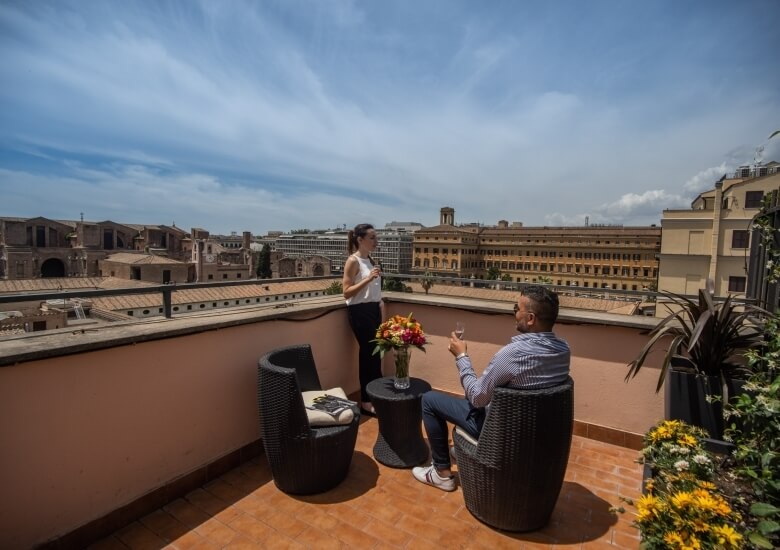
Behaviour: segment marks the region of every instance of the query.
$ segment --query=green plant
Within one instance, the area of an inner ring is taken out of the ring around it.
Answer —
[[[500,269],[496,266],[491,266],[487,271],[486,275],[486,279],[489,280],[498,280],[500,276]]]
[[[743,537],[736,528],[740,519],[714,484],[709,481],[713,476],[714,466],[713,456],[702,448],[703,431],[678,420],[662,421],[646,434],[640,462],[649,463],[655,475],[646,485],[647,493],[635,502],[629,499],[624,499],[637,508],[634,524],[640,531],[643,549],[741,548]]]
[[[663,338],[672,338],[661,366],[656,392],[661,390],[673,357],[685,357],[694,373],[712,376],[730,377],[746,368],[729,362],[737,353],[755,346],[760,340],[762,333],[758,314],[766,312],[752,305],[736,306],[730,296],[721,302],[716,302],[708,291],[699,290],[698,303],[676,293],[660,292],[669,299],[675,307],[665,305],[670,312],[650,333],[650,339],[635,360],[628,364],[629,369],[624,380],[628,381],[635,377],[644,364],[648,355]]]
[[[780,508],[780,418],[780,317],[774,316],[767,321],[765,331],[766,338],[763,346],[748,351],[746,355],[753,372],[744,387],[745,392],[724,409],[724,417],[735,419],[726,430],[725,436],[737,446],[734,454],[735,472],[751,484],[756,500],[750,508],[749,513],[753,518],[747,533],[748,541],[761,548],[774,548],[780,546]]]
[[[698,487],[698,480],[710,480],[713,473],[713,462],[710,454],[703,449],[702,438],[706,437],[706,432],[702,429],[678,420],[664,420],[645,435],[640,462],[649,464],[655,470],[654,489],[660,488],[667,492],[671,487],[678,490],[691,490]]]
[[[400,280],[396,278],[383,277],[383,286],[382,290],[386,291],[390,291],[407,292],[407,286]]]
[[[338,295],[343,293],[342,283],[338,281],[334,281],[325,289],[324,294],[327,295]]]

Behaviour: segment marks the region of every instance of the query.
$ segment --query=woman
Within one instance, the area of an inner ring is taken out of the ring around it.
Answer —
[[[348,246],[349,256],[345,264],[342,286],[347,305],[350,324],[359,346],[359,377],[361,389],[361,406],[364,412],[373,415],[374,410],[366,390],[368,383],[382,376],[380,356],[372,353],[375,346],[371,341],[375,338],[376,332],[384,317],[384,305],[381,299],[381,267],[376,265],[370,254],[377,246],[377,237],[374,227],[369,224],[360,224],[348,233]]]

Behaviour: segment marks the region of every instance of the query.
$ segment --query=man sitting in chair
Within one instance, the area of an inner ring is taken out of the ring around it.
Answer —
[[[552,332],[559,310],[558,295],[545,287],[533,284],[522,289],[518,300],[514,307],[514,314],[518,335],[511,338],[510,343],[497,352],[481,376],[477,377],[467,354],[467,344],[452,333],[448,349],[454,356],[465,393],[465,400],[434,391],[422,395],[423,422],[431,449],[432,462],[430,466],[413,468],[413,476],[419,481],[446,491],[455,491],[455,482],[452,476],[448,442],[447,422],[451,422],[475,438],[479,437],[494,388],[500,386],[521,389],[533,389],[551,387],[565,382],[569,374],[570,352],[568,344]]]

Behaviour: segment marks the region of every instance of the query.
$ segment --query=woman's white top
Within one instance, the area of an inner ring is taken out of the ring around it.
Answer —
[[[371,302],[379,302],[381,299],[381,276],[373,280],[356,294],[346,300],[346,305],[353,305]],[[356,284],[364,279],[370,277],[371,270],[373,269],[371,262],[368,258],[362,258],[356,254],[352,256],[358,261],[359,271],[352,283]]]

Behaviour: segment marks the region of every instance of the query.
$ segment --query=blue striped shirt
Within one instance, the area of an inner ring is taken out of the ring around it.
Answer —
[[[469,357],[465,356],[456,361],[461,381],[464,388],[466,397],[473,406],[480,408],[489,405],[495,387],[503,386],[517,388],[539,388],[550,387],[565,382],[569,374],[570,358],[570,350],[567,342],[559,338],[552,332],[521,333],[512,337],[511,342],[497,352],[481,376],[477,378]]]

